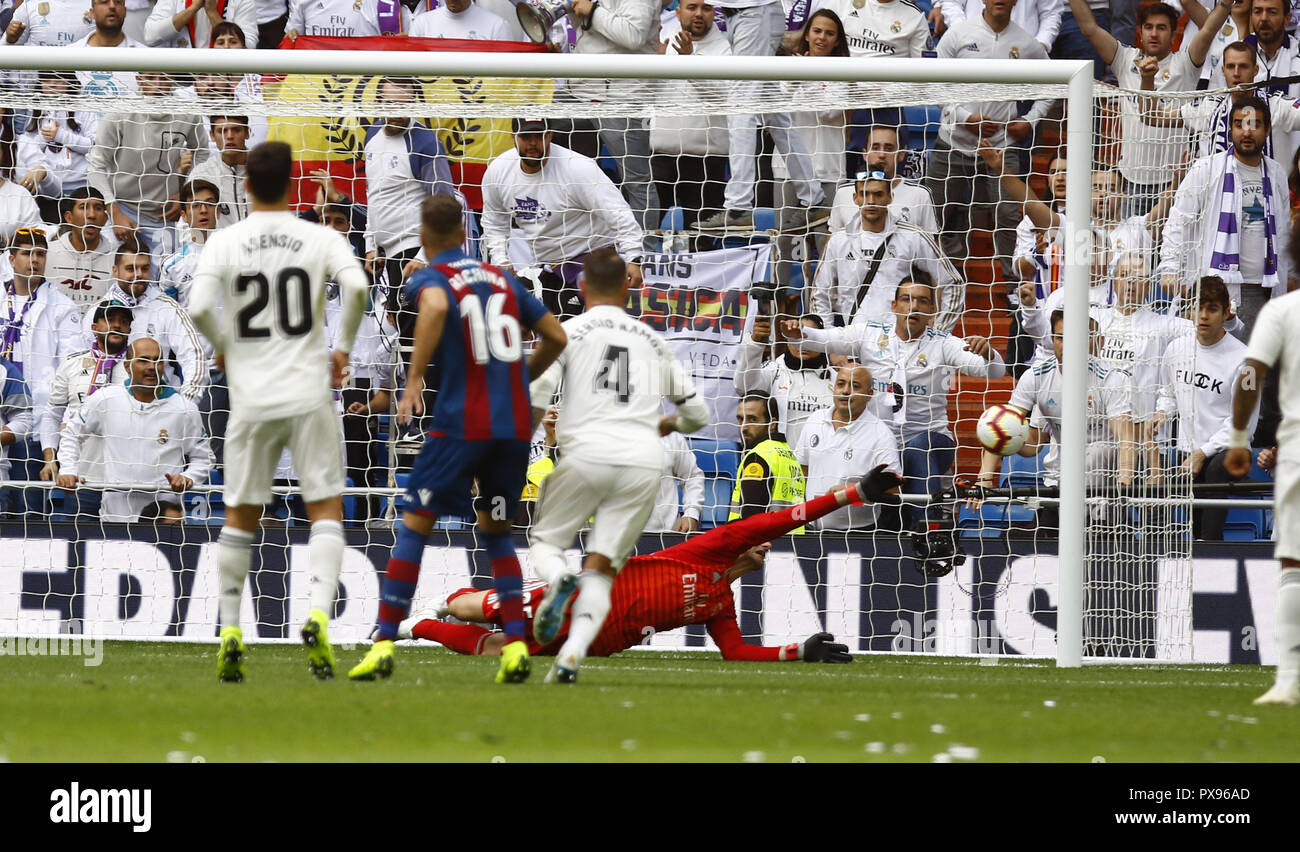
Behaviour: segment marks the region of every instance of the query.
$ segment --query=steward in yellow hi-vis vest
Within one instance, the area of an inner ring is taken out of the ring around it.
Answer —
[[[777,429],[777,418],[773,410],[776,402],[766,394],[754,393],[743,398],[738,407],[738,417],[745,448],[742,454],[731,501],[732,508],[728,520],[734,520],[799,504],[804,501],[805,487],[802,469],[784,436]],[[804,532],[801,527],[792,532],[796,534]]]
[[[530,455],[532,459],[526,469],[526,482],[522,492],[515,521],[515,527],[530,527],[533,521],[542,483],[555,470],[557,455],[555,425],[558,414],[558,406],[551,406],[541,421],[544,431],[544,439],[541,443],[534,442]]]

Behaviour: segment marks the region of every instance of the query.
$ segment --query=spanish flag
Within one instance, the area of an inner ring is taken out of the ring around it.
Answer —
[[[262,79],[265,101],[302,104],[304,115],[268,117],[269,139],[287,142],[295,149],[295,178],[309,178],[314,170],[328,169],[338,189],[360,203],[365,201],[364,150],[366,124],[383,116],[383,109],[377,98],[378,76],[357,76],[293,74]],[[420,98],[442,117],[423,120],[437,132],[449,159],[453,179],[474,209],[482,209],[480,181],[489,161],[512,147],[511,118],[527,104],[550,103],[554,92],[554,79],[449,77],[421,77]],[[545,46],[530,43],[389,36],[349,38],[299,36],[296,41],[284,40],[279,49],[501,52],[545,52]],[[317,185],[309,180],[295,181],[295,205],[308,206],[314,203]],[[448,105],[466,105],[476,108],[499,103],[497,115],[456,117]],[[361,107],[374,106],[374,113],[357,115]]]

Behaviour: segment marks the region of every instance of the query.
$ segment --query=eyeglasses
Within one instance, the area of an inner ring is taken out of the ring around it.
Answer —
[[[855,180],[859,182],[869,180],[889,180],[888,176],[881,170],[864,171],[856,172]]]
[[[12,250],[16,251],[22,248],[29,248],[44,249],[46,245],[46,232],[43,228],[29,227],[15,229],[13,236],[10,240],[8,247]],[[21,238],[25,241],[23,246],[18,245]]]

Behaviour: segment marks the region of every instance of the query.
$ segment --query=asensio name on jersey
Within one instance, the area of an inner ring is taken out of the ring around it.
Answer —
[[[298,414],[332,400],[324,318],[326,282],[336,281],[343,291],[344,318],[338,349],[349,352],[362,315],[367,281],[347,240],[337,232],[303,220],[285,211],[255,211],[242,221],[213,233],[208,240],[195,276],[190,302],[193,321],[225,358],[233,412],[243,420],[275,419]],[[348,311],[359,303],[361,310]]]

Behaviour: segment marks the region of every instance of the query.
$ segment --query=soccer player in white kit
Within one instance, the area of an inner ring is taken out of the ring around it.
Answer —
[[[1276,542],[1275,555],[1282,565],[1276,609],[1275,626],[1278,657],[1274,685],[1253,702],[1257,705],[1300,705],[1300,345],[1294,333],[1300,322],[1300,292],[1293,292],[1266,302],[1256,319],[1234,395],[1229,446],[1223,467],[1231,477],[1244,477],[1252,466],[1248,427],[1254,414],[1268,371],[1281,369],[1279,398],[1283,417],[1277,433],[1278,443],[1274,497]],[[1293,234],[1290,251],[1295,259],[1300,238]]]
[[[345,237],[294,216],[288,205],[292,151],[284,142],[266,142],[248,154],[246,183],[253,205],[248,218],[215,233],[208,240],[192,285],[190,307],[194,322],[209,339],[228,376],[232,411],[226,436],[225,463],[227,517],[216,546],[221,598],[218,679],[228,682],[242,681],[244,644],[238,623],[242,590],[251,563],[251,547],[283,447],[290,449],[311,526],[308,555],[311,564],[310,613],[300,635],[308,648],[310,671],[321,680],[333,677],[334,660],[325,629],[336,598],[344,544],[342,521],[343,458],[332,388],[341,384],[352,344],[364,312],[368,280]],[[327,352],[325,319],[326,281],[338,283],[342,305],[341,331],[335,350]]]
[[[533,570],[551,585],[534,618],[534,638],[545,645],[559,635],[575,591],[582,590],[573,606],[567,639],[546,678],[547,683],[571,683],[609,611],[611,588],[654,508],[660,483],[662,458],[661,436],[675,431],[691,433],[707,423],[709,410],[663,339],[645,324],[625,314],[628,287],[627,264],[613,248],[603,248],[586,255],[581,286],[587,310],[563,324],[570,343],[556,362],[529,388],[535,423],[540,420],[563,381],[564,401],[556,428],[561,460],[541,486],[535,522],[528,537]],[[594,516],[593,528],[586,541],[587,554],[580,577],[569,570],[563,553],[582,526]],[[660,416],[661,400],[666,397],[679,406],[675,415]]]

